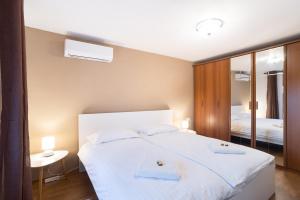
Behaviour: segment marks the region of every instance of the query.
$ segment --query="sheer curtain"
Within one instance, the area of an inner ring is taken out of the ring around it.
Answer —
[[[25,39],[24,35],[25,33],[23,7],[23,0],[1,0],[0,3],[1,36],[0,41],[0,49],[2,97],[1,127],[0,138],[0,178],[1,182],[0,193],[0,199],[11,200],[27,200],[32,199],[32,188],[30,164],[27,107],[27,87],[26,82]]]

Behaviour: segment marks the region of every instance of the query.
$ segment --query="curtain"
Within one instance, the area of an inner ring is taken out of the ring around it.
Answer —
[[[32,187],[30,163],[29,146],[27,100],[26,70],[25,51],[25,34],[23,6],[23,0],[0,0],[0,18],[1,28],[0,49],[2,97],[1,128],[0,137],[0,199],[9,200],[28,200],[32,199]]]
[[[267,107],[266,118],[279,119],[279,110],[278,97],[277,80],[277,76],[276,72],[269,72],[267,78]]]

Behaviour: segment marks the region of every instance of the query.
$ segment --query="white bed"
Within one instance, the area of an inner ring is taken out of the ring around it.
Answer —
[[[196,142],[190,144],[192,140],[205,143],[211,139],[190,134],[176,133],[179,137],[168,134],[162,134],[159,136],[137,138],[122,140],[115,142],[98,145],[94,145],[87,142],[86,137],[97,130],[110,127],[127,128],[135,129],[139,127],[144,126],[163,124],[172,124],[172,111],[168,110],[156,111],[91,114],[79,115],[79,144],[80,150],[78,154],[87,171],[99,199],[108,200],[128,199],[132,200],[149,199],[161,200],[206,199],[223,199],[246,200],[258,199],[259,200],[267,200],[274,192],[274,163],[271,157],[266,156],[265,162],[259,164],[246,159],[248,163],[243,162],[242,157],[232,156],[224,156],[223,160],[209,155],[203,154],[203,149],[199,148],[193,148],[200,144]],[[145,156],[151,155],[168,158],[179,164],[182,177],[178,182],[158,180],[140,179],[134,178],[134,172],[138,164]],[[181,148],[176,149],[174,144],[182,142],[182,138],[186,138]],[[216,168],[212,167],[214,159],[216,159],[216,166],[221,166],[219,162],[223,162],[224,167]],[[234,167],[241,167],[240,173],[234,173]],[[249,155],[248,151],[255,154],[258,150],[248,149],[246,155]],[[204,157],[213,159],[207,160],[201,160],[201,155],[195,156],[202,153]],[[256,166],[249,175],[245,176],[253,166]],[[235,162],[225,162],[228,159]],[[188,151],[182,151],[188,149],[187,146],[190,147]],[[244,169],[242,165],[248,165]],[[237,161],[241,159],[241,163]],[[233,170],[229,169],[233,166]]]
[[[260,141],[279,145],[283,145],[283,120],[279,119],[257,118],[256,121],[256,137],[257,141]],[[231,135],[243,138],[251,139],[251,118],[250,113],[244,113],[242,110],[242,106],[232,106],[231,125]]]
[[[142,139],[136,139],[124,140],[97,146],[92,146],[88,144],[84,145],[80,151],[79,156],[85,167],[93,185],[99,199],[108,200],[187,200],[206,199],[215,200],[230,196],[232,191],[231,187],[218,177],[212,172],[203,167],[200,167],[192,161],[188,161],[171,153],[165,152]],[[145,156],[149,157],[149,155],[157,155],[159,158],[166,157],[178,163],[181,167],[182,176],[179,182],[175,181],[156,180],[139,178],[135,178],[135,171],[140,162],[144,159]]]

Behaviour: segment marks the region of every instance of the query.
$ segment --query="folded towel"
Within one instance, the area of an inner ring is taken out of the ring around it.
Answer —
[[[219,142],[221,143],[211,143],[209,146],[209,148],[212,152],[220,154],[245,154],[246,152],[236,145],[224,142]]]
[[[169,161],[162,160],[148,159],[142,162],[138,168],[135,174],[136,177],[144,178],[148,178],[164,180],[171,180],[176,181],[180,180],[181,177],[178,171],[176,164]]]

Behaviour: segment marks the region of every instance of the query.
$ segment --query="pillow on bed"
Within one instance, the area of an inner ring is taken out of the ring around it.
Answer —
[[[163,124],[161,125],[154,126],[148,127],[144,127],[139,129],[138,132],[138,133],[150,136],[152,135],[164,133],[169,132],[173,132],[178,130],[178,128],[172,125]]]
[[[100,130],[88,136],[87,139],[90,143],[94,144],[98,144],[111,142],[119,140],[134,138],[138,138],[140,137],[137,132],[134,131],[129,129],[103,129],[105,130]]]

